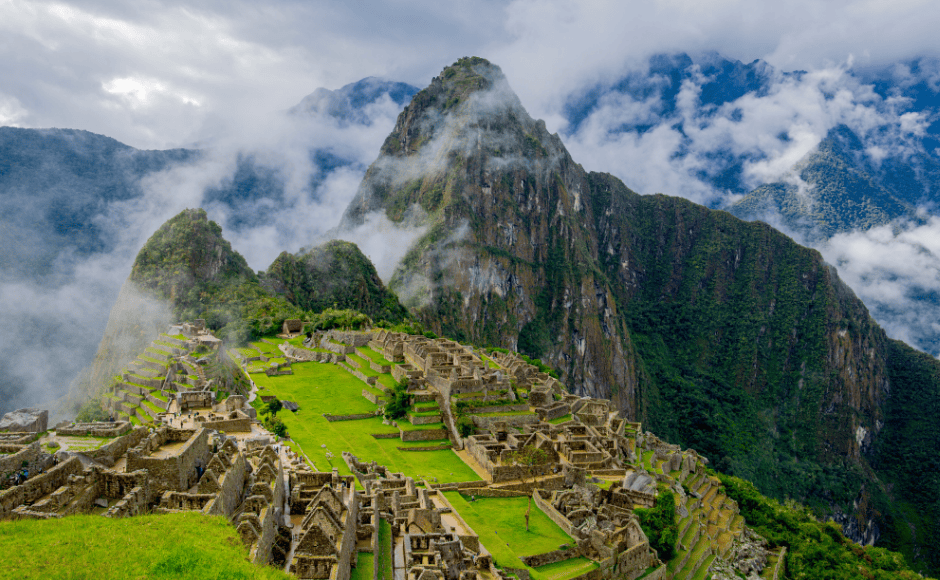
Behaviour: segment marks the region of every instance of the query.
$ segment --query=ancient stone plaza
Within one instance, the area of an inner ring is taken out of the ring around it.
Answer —
[[[248,387],[232,390],[208,375],[199,355],[219,348],[199,324],[180,325],[158,339],[115,383],[103,404],[112,416],[108,422],[61,423],[50,429],[39,410],[20,410],[0,435],[0,519],[55,519],[83,513],[118,519],[148,513],[199,512],[229,519],[254,563],[277,567],[299,578],[342,580],[494,580],[507,578],[568,580],[700,578],[721,567],[754,577],[776,578],[782,558],[745,526],[737,508],[696,452],[669,445],[618,416],[609,401],[572,396],[558,381],[515,354],[468,347],[452,341],[384,331],[301,334],[299,325],[285,323],[283,336],[226,353]],[[636,510],[656,508],[665,493],[674,497],[679,538],[675,557],[663,562],[645,534]],[[278,438],[263,427],[267,403],[282,399],[289,437]],[[411,401],[405,415],[383,420],[382,409],[402,389]],[[302,378],[328,372],[343,396],[325,395],[323,405],[313,409],[315,393],[336,385]],[[290,396],[279,396],[278,385],[291,385]],[[525,539],[531,518],[533,543]]]

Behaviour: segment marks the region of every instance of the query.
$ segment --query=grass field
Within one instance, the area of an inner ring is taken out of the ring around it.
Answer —
[[[457,491],[443,493],[461,516],[479,536],[481,542],[490,552],[500,567],[527,568],[535,580],[564,580],[582,573],[581,569],[591,561],[584,559],[569,560],[553,565],[545,573],[540,569],[526,567],[519,558],[556,550],[563,544],[573,547],[577,543],[533,503],[530,515],[530,530],[526,532],[524,515],[529,500],[525,497],[511,498],[479,498],[471,502]]]
[[[341,474],[351,474],[342,458],[342,451],[349,451],[363,461],[376,461],[394,471],[416,476],[436,477],[439,482],[475,481],[480,477],[451,450],[412,452],[399,451],[397,447],[433,446],[442,441],[412,442],[406,443],[398,439],[374,439],[372,433],[398,433],[398,428],[382,424],[381,416],[360,420],[328,422],[322,413],[341,414],[357,414],[374,412],[378,407],[360,395],[365,384],[337,365],[314,363],[297,363],[292,366],[294,374],[272,377],[255,375],[255,380],[259,387],[283,400],[296,401],[301,409],[296,413],[282,411],[278,415],[285,423],[291,436],[318,469],[328,471],[336,467]],[[333,454],[332,460],[326,457],[327,450]]]
[[[162,579],[188,579],[223,578],[237,580],[287,579],[291,577],[270,567],[253,565],[246,560],[247,554],[233,526],[224,518],[192,513],[141,516],[123,519],[115,519],[89,515],[76,515],[61,519],[5,521],[0,523],[0,576],[19,580],[56,578],[76,580],[89,579],[116,580],[149,578]]]
[[[370,552],[359,552],[357,556],[357,566],[351,569],[350,574],[350,580],[373,580],[374,568],[374,554]]]

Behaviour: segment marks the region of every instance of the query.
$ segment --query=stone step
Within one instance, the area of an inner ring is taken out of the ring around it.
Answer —
[[[678,525],[678,535],[681,539],[697,519],[692,515],[690,510],[690,514],[688,517],[681,519]]]
[[[736,513],[730,506],[725,505],[721,511],[719,516],[718,523],[719,527],[725,530],[729,530],[731,525],[732,520]]]
[[[712,506],[712,502],[718,493],[717,487],[713,486],[710,486],[707,491],[703,497],[703,502],[706,506],[710,507]]]
[[[164,361],[168,361],[172,357],[172,353],[162,350],[153,346],[148,346],[145,350],[143,354],[149,357]]]
[[[704,558],[710,555],[710,548],[711,542],[704,533],[699,539],[694,548],[690,551],[687,559],[683,566],[673,577],[677,579],[687,579],[692,577],[692,575],[699,566]]]
[[[721,558],[726,558],[731,550],[734,538],[734,535],[729,531],[725,530],[720,532],[716,540],[717,547],[716,551]]]
[[[712,553],[704,558],[698,567],[689,578],[693,580],[706,580],[709,568],[716,558]]]
[[[154,352],[163,353],[170,357],[179,356],[180,352],[179,349],[174,348],[164,345],[158,344],[153,341],[147,350]]]
[[[136,406],[140,404],[140,402],[143,398],[142,396],[134,395],[127,391],[123,391],[123,398],[128,404],[132,406]]]
[[[680,536],[682,545],[685,549],[691,549],[699,539],[701,528],[697,521],[693,518],[691,525],[688,525]]]

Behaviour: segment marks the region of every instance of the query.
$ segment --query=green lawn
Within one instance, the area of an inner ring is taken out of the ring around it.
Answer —
[[[378,553],[379,580],[393,580],[392,542],[391,527],[389,523],[386,519],[382,518],[379,523],[378,538],[378,545],[379,555]]]
[[[92,515],[76,515],[61,519],[5,521],[0,523],[0,576],[21,580],[50,578],[122,580],[130,578],[165,578],[198,579],[208,578],[257,579],[289,579],[289,575],[266,566],[256,566],[246,561],[247,554],[233,526],[224,518],[192,513],[174,513],[115,519]]]
[[[582,573],[577,572],[567,576],[557,575],[559,569],[566,570],[568,561],[558,563],[544,575],[540,570],[525,566],[519,558],[556,550],[564,543],[573,548],[577,543],[533,503],[530,515],[530,530],[526,532],[524,515],[529,499],[525,497],[509,498],[478,498],[472,502],[458,492],[450,491],[443,493],[460,515],[479,536],[481,542],[493,556],[499,567],[527,568],[535,580],[563,580]],[[577,565],[570,565],[575,571],[581,568]]]
[[[328,471],[336,467],[341,474],[351,474],[341,455],[343,451],[349,451],[363,461],[376,461],[394,471],[437,478],[441,482],[480,480],[479,476],[451,450],[416,452],[401,452],[397,447],[431,446],[441,444],[440,441],[404,443],[399,439],[374,439],[372,433],[398,433],[398,429],[389,425],[383,425],[381,417],[349,421],[328,422],[322,414],[356,414],[374,412],[378,407],[361,396],[364,383],[337,365],[312,363],[294,363],[294,374],[274,377],[253,375],[259,387],[283,400],[296,401],[301,409],[297,412],[281,411],[278,415],[286,424],[291,437],[315,464],[317,469]],[[327,450],[333,454],[333,459],[326,459]],[[411,427],[405,420],[400,422]]]
[[[551,424],[557,424],[564,423],[570,421],[572,417],[571,414],[567,414],[563,416],[549,421],[547,421]]]
[[[357,556],[357,566],[350,571],[350,580],[373,580],[374,568],[374,554],[370,552],[359,552]]]

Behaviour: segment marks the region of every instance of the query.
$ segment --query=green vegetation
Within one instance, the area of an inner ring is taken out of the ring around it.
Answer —
[[[209,328],[218,329],[231,324],[225,335],[237,335],[244,343],[252,334],[261,335],[280,323],[270,318],[296,318],[302,313],[299,309],[269,296],[258,284],[257,277],[244,260],[221,235],[221,227],[208,219],[204,209],[185,210],[162,225],[150,238],[138,254],[130,278],[143,288],[149,289],[162,298],[171,300],[176,318],[180,320],[205,319]]]
[[[889,549],[901,551],[910,559],[914,553],[926,564],[925,570],[935,574],[940,573],[940,459],[940,423],[936,420],[940,413],[940,362],[928,354],[918,351],[899,341],[890,340],[888,344],[888,375],[892,385],[891,394],[885,406],[885,425],[875,450],[873,463],[883,481],[887,482],[885,496],[876,496],[878,508],[886,512],[888,524],[880,544]],[[929,546],[933,548],[923,549],[918,546]]]
[[[922,577],[906,568],[906,562],[901,554],[876,547],[861,547],[845,539],[838,525],[832,522],[818,522],[807,509],[794,504],[785,506],[775,500],[762,496],[753,484],[739,478],[718,474],[728,496],[735,500],[748,524],[775,546],[786,546],[788,550],[786,558],[788,577],[797,580],[826,579],[837,580],[863,577],[890,580],[911,580]]]
[[[332,308],[328,308],[313,317],[310,323],[304,327],[306,332],[314,332],[318,330],[327,330],[335,328],[358,330],[370,324],[371,320],[368,316],[355,310],[340,310]]]
[[[393,561],[393,549],[391,529],[390,523],[384,518],[381,518],[379,523],[378,536],[378,564],[379,580],[394,580]]]
[[[402,418],[407,414],[411,404],[411,397],[407,392],[407,383],[396,384],[387,402],[384,413],[385,418],[395,420]]]
[[[284,252],[273,262],[264,275],[262,282],[264,286],[283,296],[290,302],[306,311],[318,312],[330,308],[341,310],[354,308],[374,320],[386,320],[395,324],[409,317],[407,310],[402,306],[395,295],[386,288],[378,276],[374,266],[355,244],[345,241],[333,240],[295,255]]]
[[[0,521],[0,572],[6,577],[24,580],[54,578],[120,580],[131,578],[184,579],[226,578],[236,580],[289,579],[288,575],[269,567],[256,566],[246,561],[246,553],[234,528],[225,518],[191,513],[148,515],[122,519],[114,519],[91,515],[76,515],[61,519]]]
[[[544,580],[552,576],[542,576],[539,570],[525,566],[519,558],[559,549],[562,544],[574,545],[574,540],[537,507],[530,513],[530,530],[525,530],[523,518],[529,499],[525,497],[509,498],[477,498],[473,501],[455,491],[448,491],[443,494],[467,523],[479,536],[481,542],[493,556],[497,566],[528,569],[535,580]],[[561,569],[574,572],[567,565],[548,569],[553,575]],[[578,568],[586,564],[582,560],[570,567]]]
[[[633,510],[639,520],[641,526],[649,541],[652,548],[656,550],[661,560],[667,562],[675,556],[675,548],[678,537],[678,527],[676,519],[676,508],[675,497],[670,490],[660,488],[655,507],[647,509],[641,508]]]
[[[78,422],[86,422],[105,421],[110,417],[104,409],[102,400],[98,398],[87,400],[79,410],[75,420]]]

